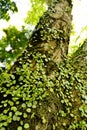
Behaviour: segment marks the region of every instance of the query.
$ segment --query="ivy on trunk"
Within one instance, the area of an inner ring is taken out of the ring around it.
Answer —
[[[75,130],[77,129],[86,130],[87,126],[87,80],[87,67],[86,63],[87,61],[86,54],[84,58],[83,52],[87,51],[84,47],[86,43],[82,46],[76,54],[74,54],[72,58],[67,58],[67,55],[70,35],[71,25],[71,10],[72,6],[71,5],[71,1],[65,0],[61,0],[54,2],[51,7],[49,7],[47,12],[42,16],[33,33],[31,37],[27,46],[22,54],[17,60],[13,66],[8,73],[4,72],[1,74],[0,99],[1,103],[0,104],[0,128],[7,130],[66,130]]]

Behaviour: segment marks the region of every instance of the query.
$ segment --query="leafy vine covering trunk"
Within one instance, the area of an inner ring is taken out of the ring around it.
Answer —
[[[59,1],[55,1],[53,5],[48,8],[48,11],[42,16],[33,33],[29,41],[29,43],[27,47],[24,51],[22,56],[21,57],[25,59],[26,63],[29,58],[26,57],[27,54],[28,56],[31,51],[31,53],[33,52],[35,53],[40,52],[42,56],[43,53],[46,57],[48,59],[54,64],[54,63],[58,63],[57,64],[65,58],[68,51],[69,40],[70,36],[71,22],[71,3],[66,0],[61,0]],[[19,58],[17,62],[19,65],[19,61],[21,61],[21,58]],[[22,59],[22,63],[23,65],[23,61]],[[51,67],[51,63],[49,66]]]
[[[14,65],[8,73],[4,72],[1,74],[0,99],[0,129],[3,130],[58,130],[86,130],[87,128],[87,80],[87,70],[86,41],[84,44],[73,56],[71,59],[66,59],[68,49],[70,33],[71,25],[71,11],[72,5],[70,0],[60,0],[54,2],[51,7],[49,7],[47,12],[42,16],[33,33],[31,37],[27,46],[22,54],[17,60]]]

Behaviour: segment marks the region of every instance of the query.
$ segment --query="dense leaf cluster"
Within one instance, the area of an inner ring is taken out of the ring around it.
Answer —
[[[23,27],[20,32],[15,26],[11,26],[6,29],[3,29],[3,30],[5,34],[4,38],[3,36],[2,39],[0,41],[0,62],[9,63],[13,62],[20,54],[23,50],[29,38],[30,32]]]
[[[31,0],[32,6],[31,10],[29,10],[28,14],[25,20],[26,23],[29,24],[36,25],[40,18],[46,10],[46,1],[44,0],[39,0],[41,1],[37,0]]]
[[[18,11],[17,7],[14,1],[8,0],[0,0],[0,19],[10,20],[8,19],[10,19],[9,11],[16,12]]]
[[[50,76],[47,76],[46,71],[45,61],[49,63],[49,59],[46,56],[39,53],[32,52],[26,56],[27,62],[23,61],[23,59],[20,59],[20,64],[14,69],[14,73],[9,74],[5,72],[2,73],[0,77],[1,86],[0,87],[0,129],[3,130],[8,130],[14,128],[14,130],[33,130],[36,128],[40,127],[42,129],[40,130],[48,129],[46,130],[55,129],[53,130],[61,129],[74,130],[78,129],[85,130],[87,129],[87,94],[87,81],[86,83],[87,75],[87,66],[86,64],[82,64],[78,67],[73,64],[73,62],[67,61],[61,64],[56,66],[58,69],[58,71],[54,72],[54,78],[50,78]]]

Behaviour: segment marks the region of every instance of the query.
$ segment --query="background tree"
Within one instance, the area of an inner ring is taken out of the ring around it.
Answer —
[[[18,11],[17,7],[14,1],[8,0],[0,0],[0,19],[2,19],[2,18],[6,20],[9,20],[10,18],[9,11],[16,12]]]
[[[32,7],[30,11],[29,9],[26,19],[25,17],[25,22],[28,24],[36,25],[40,18],[46,10],[46,5],[47,7],[46,2],[46,0],[40,0],[42,1],[34,0],[30,0],[32,4]],[[32,16],[33,16],[33,17],[32,18]]]
[[[11,26],[6,29],[3,29],[3,30],[5,34],[4,38],[3,36],[2,39],[0,41],[0,62],[5,63],[10,65],[12,61],[13,63],[14,61],[20,54],[23,50],[25,46],[27,41],[28,41],[29,37],[30,34],[28,30],[24,29],[24,28],[23,26],[20,32],[15,26]]]
[[[22,54],[17,60],[12,68],[7,73],[3,72],[0,76],[1,83],[0,90],[0,98],[1,102],[0,107],[0,129],[12,130],[10,129],[19,130],[59,130],[57,129],[64,130],[62,129],[73,130],[79,129],[83,130],[87,129],[87,95],[86,97],[87,91],[87,64],[86,66],[87,60],[86,56],[87,46],[86,48],[87,43],[85,42],[81,48],[69,59],[67,56],[67,52],[69,43],[71,24],[71,10],[72,6],[71,1],[65,0],[60,0],[55,2],[49,7],[47,12],[44,13],[31,36],[28,44],[24,50]]]

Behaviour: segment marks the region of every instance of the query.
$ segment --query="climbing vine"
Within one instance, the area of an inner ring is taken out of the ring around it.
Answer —
[[[41,53],[37,53],[33,52],[28,56],[33,57],[29,61],[29,63],[25,63],[21,64],[21,67],[17,67],[14,72],[15,73],[8,74],[4,72],[2,72],[0,79],[1,79],[0,94],[0,128],[2,130],[7,130],[12,128],[12,125],[15,125],[13,129],[22,130],[31,129],[32,127],[31,121],[35,120],[38,115],[41,120],[43,125],[44,125],[48,122],[48,118],[47,115],[54,114],[56,119],[52,127],[52,128],[57,129],[60,127],[62,128],[66,128],[70,130],[75,129],[81,129],[85,130],[87,128],[87,124],[86,120],[87,116],[87,98],[86,94],[87,90],[87,83],[86,85],[85,80],[87,77],[87,73],[86,75],[85,70],[87,70],[87,66],[80,67],[77,70],[74,66],[70,61],[65,62],[59,65],[57,65],[58,71],[59,72],[55,72],[55,76],[54,79],[50,79],[50,77],[46,75],[46,70],[44,67],[44,63],[45,59],[47,62],[47,59],[45,55],[41,55]],[[42,111],[42,106],[44,107],[46,106],[47,111]],[[48,107],[46,105],[45,101],[49,102]],[[52,109],[52,105],[52,101],[54,101],[54,105]],[[55,109],[55,113],[53,113],[54,111]]]

